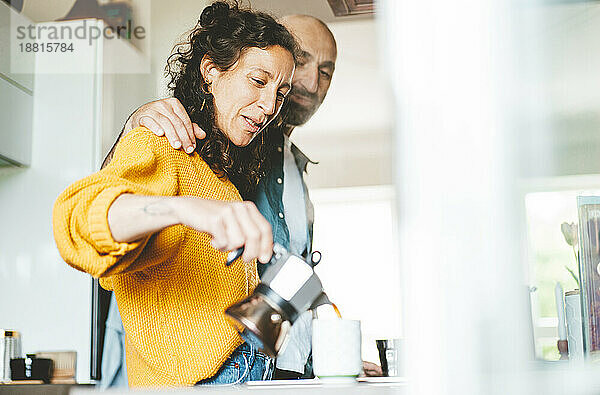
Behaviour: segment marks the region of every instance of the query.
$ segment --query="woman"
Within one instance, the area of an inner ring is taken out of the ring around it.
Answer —
[[[55,205],[53,217],[55,238],[61,254],[67,263],[100,279],[103,287],[114,290],[125,328],[128,378],[130,386],[190,385],[196,383],[229,383],[263,378],[265,358],[245,343],[226,321],[223,310],[251,292],[257,284],[256,259],[267,262],[273,245],[270,225],[250,203],[242,203],[238,189],[253,188],[262,172],[264,147],[260,137],[253,141],[277,114],[291,86],[296,50],[294,39],[286,29],[267,15],[217,2],[203,10],[199,23],[184,44],[177,47],[169,61],[168,69],[174,96],[182,102],[191,117],[208,134],[192,156],[171,149],[166,140],[140,129],[129,132],[119,143],[111,163],[103,170],[73,184],[62,193]],[[243,258],[226,267],[226,252],[245,245]]]

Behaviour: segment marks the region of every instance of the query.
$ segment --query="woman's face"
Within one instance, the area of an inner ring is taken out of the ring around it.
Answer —
[[[238,146],[247,146],[273,118],[277,115],[286,96],[291,88],[291,82],[294,70],[294,61],[292,55],[286,50],[278,45],[263,49],[252,47],[244,50],[236,63],[227,70],[221,71],[209,59],[205,58],[202,63],[204,79],[211,85],[211,92],[214,98],[216,126],[226,134],[232,143]]]

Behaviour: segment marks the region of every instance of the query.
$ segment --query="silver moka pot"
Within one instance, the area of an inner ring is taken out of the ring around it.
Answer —
[[[289,252],[280,245],[275,244],[273,256],[259,284],[251,295],[228,308],[225,313],[228,320],[238,331],[243,339],[250,344],[260,349],[270,356],[275,357],[286,341],[288,330],[301,313],[309,309],[313,309],[322,304],[331,303],[324,292],[319,278],[314,271],[313,267],[320,261],[320,252],[314,252],[309,261]],[[227,262],[231,262],[241,255],[241,249],[233,253]]]

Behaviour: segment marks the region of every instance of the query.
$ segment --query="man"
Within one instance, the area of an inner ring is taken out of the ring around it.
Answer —
[[[295,127],[306,123],[318,109],[327,94],[334,71],[337,54],[337,45],[332,33],[321,20],[306,15],[289,15],[279,20],[298,40],[301,52],[292,83],[292,90],[286,101],[281,132],[277,137],[277,150],[272,159],[272,170],[261,180],[255,193],[243,198],[253,200],[260,212],[272,224],[274,240],[296,254],[306,257],[311,253],[312,247],[313,208],[303,176],[309,159],[288,139]],[[139,126],[144,126],[160,136],[164,135],[175,149],[184,149],[188,154],[194,151],[196,138],[201,139],[205,137],[204,132],[197,125],[192,123],[182,105],[175,99],[170,98],[149,103],[141,107],[130,117],[124,128],[125,132]],[[313,373],[309,362],[305,369],[311,350],[311,312],[305,312],[292,327],[288,347],[277,357],[274,379],[308,377]],[[381,374],[378,366],[365,363],[366,374]],[[264,266],[259,264],[259,273],[264,272]],[[109,161],[112,153],[107,157]]]

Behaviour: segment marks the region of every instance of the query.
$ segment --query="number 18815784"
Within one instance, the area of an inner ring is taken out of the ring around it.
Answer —
[[[73,52],[74,50],[73,43],[20,43],[19,48],[21,52],[35,52],[33,53],[42,52],[49,52],[47,53],[56,52]]]

